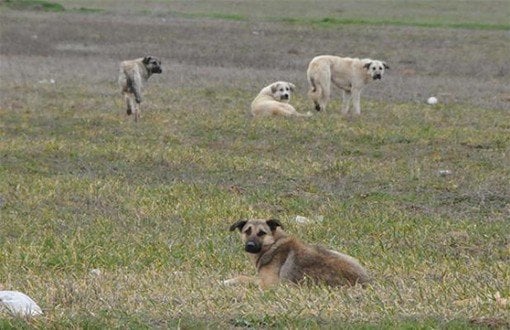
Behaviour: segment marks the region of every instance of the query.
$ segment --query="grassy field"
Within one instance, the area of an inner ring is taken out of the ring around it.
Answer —
[[[308,1],[92,1],[64,0],[49,9],[38,2],[0,2],[0,287],[26,292],[44,309],[44,316],[34,319],[17,319],[0,310],[0,328],[313,328],[509,328],[510,322],[510,282],[510,89],[508,1],[341,1],[320,1],[312,9]],[[223,287],[221,281],[236,275],[253,273],[237,236],[227,229],[238,218],[279,218],[289,232],[307,241],[327,246],[356,257],[370,272],[374,281],[366,289],[281,285],[264,293],[254,287]],[[362,96],[361,118],[342,118],[338,93],[326,112],[307,118],[254,120],[249,114],[249,103],[262,87],[275,80],[289,80],[299,87],[293,103],[301,113],[314,107],[306,97],[305,64],[320,52],[385,59],[392,67],[384,81],[370,85]],[[115,81],[119,61],[144,55],[148,52],[163,59],[163,74],[151,78],[144,92],[144,115],[138,124],[126,115]],[[439,104],[431,107],[424,102],[429,95],[439,96]],[[296,215],[310,219],[309,225],[296,223]]]

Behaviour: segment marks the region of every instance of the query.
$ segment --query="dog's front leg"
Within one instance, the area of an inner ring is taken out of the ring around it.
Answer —
[[[139,73],[137,72],[135,72],[132,79],[133,79],[132,86],[132,91],[135,96],[135,99],[136,103],[140,104],[142,101],[141,91],[142,87],[142,79]]]
[[[259,284],[259,279],[255,277],[241,275],[231,279],[225,280],[222,283],[225,285],[230,285],[249,284]]]
[[[140,103],[136,102],[134,104],[134,118],[135,122],[137,122],[141,116],[141,114]]]
[[[276,269],[272,267],[265,267],[260,269],[259,268],[258,276],[259,274],[260,281],[259,286],[260,284],[260,288],[264,290],[269,288],[275,285],[279,282],[280,278],[279,279],[278,269]]]
[[[361,90],[357,89],[353,89],[352,94],[354,110],[354,114],[356,115],[360,115],[361,113],[360,102],[360,98]]]
[[[342,90],[342,109],[341,114],[345,116],[348,113],[350,105],[351,99],[351,92],[349,91]]]

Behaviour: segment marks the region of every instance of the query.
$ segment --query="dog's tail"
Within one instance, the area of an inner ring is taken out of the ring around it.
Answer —
[[[308,94],[311,99],[315,101],[318,100],[321,94],[321,86],[314,81],[316,80],[312,77],[309,77],[309,89]]]
[[[317,87],[316,85],[313,77],[310,77],[309,81],[310,83],[310,92],[315,92],[317,91]]]

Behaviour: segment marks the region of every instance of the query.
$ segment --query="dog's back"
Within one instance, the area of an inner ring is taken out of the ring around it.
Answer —
[[[272,95],[269,87],[264,87],[259,93],[251,103],[251,109],[252,115],[257,116],[268,114],[272,113],[267,109],[272,109],[273,102],[277,102]]]
[[[320,246],[310,245],[304,243],[292,237],[282,237],[275,242],[273,247],[260,257],[258,267],[259,269],[267,265],[279,263],[279,278],[297,283],[307,278],[317,282],[322,282],[334,286],[363,284],[369,281],[369,277],[365,269],[361,266],[357,260],[349,256]]]
[[[319,258],[327,265],[319,274],[315,274],[322,280],[331,285],[343,285],[347,283],[353,285],[357,283],[362,284],[369,282],[369,276],[366,271],[355,258],[342,253],[319,246],[314,246],[320,256]],[[312,272],[316,271],[316,267],[310,271],[312,271]],[[324,271],[326,269],[332,270],[330,272]]]
[[[271,86],[267,86],[262,89],[252,102],[251,107],[253,108],[252,109],[258,104],[265,101],[277,101],[273,96],[273,95],[271,91]]]

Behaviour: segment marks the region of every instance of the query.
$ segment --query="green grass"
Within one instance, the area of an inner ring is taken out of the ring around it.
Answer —
[[[461,46],[430,53],[419,45],[429,42],[433,32],[419,27],[443,27],[437,43],[453,40],[465,45],[465,32],[454,28],[483,30],[468,44],[493,49],[501,30],[508,30],[506,2],[456,1],[386,1],[376,10],[368,10],[381,1],[320,1],[318,7],[301,0],[271,2],[261,1],[182,1],[162,2],[65,0],[61,2],[73,23],[78,10],[90,16],[64,34],[42,29],[37,46],[32,45],[32,32],[53,24],[54,14],[3,11],[6,61],[2,61],[0,116],[0,288],[24,291],[43,307],[44,316],[34,319],[17,319],[0,310],[0,329],[92,328],[276,328],[427,329],[504,328],[510,325],[510,305],[494,295],[510,298],[510,128],[508,111],[491,102],[485,109],[468,103],[458,90],[439,85],[465,104],[396,102],[397,87],[379,99],[369,92],[362,99],[363,115],[357,119],[340,117],[338,94],[326,111],[309,118],[284,118],[252,119],[248,111],[255,89],[272,66],[255,60],[278,49],[284,39],[296,49],[311,49],[308,41],[295,39],[292,24],[330,45],[331,33],[318,27],[393,25],[382,37],[387,52],[404,33],[412,50],[396,58],[413,58],[421,67],[430,65],[430,58],[447,63],[419,74],[423,81],[438,73],[463,79],[471,70],[449,71],[447,58],[477,53]],[[239,274],[254,274],[236,234],[227,231],[232,221],[252,217],[281,219],[287,231],[306,241],[325,245],[356,257],[370,272],[374,281],[365,289],[282,284],[263,293],[254,287],[223,287],[220,281]],[[164,55],[165,74],[151,79],[144,90],[144,115],[139,124],[127,117],[117,88],[111,81],[116,72],[112,58],[126,55],[125,51],[134,52],[147,49]],[[213,46],[196,39],[176,48],[173,42],[200,29],[184,29],[173,37],[166,15],[190,18],[185,24],[203,26],[204,18],[218,20],[203,35]],[[109,47],[97,46],[97,54],[56,52],[60,43],[80,41],[94,46],[100,38]],[[271,34],[258,34],[273,44],[270,51],[251,48],[252,22],[270,25]],[[470,64],[488,54],[501,69],[495,81],[505,82],[504,51],[469,56]],[[178,66],[190,67],[199,62],[192,72],[228,78],[192,81],[195,87],[185,88],[186,71]],[[301,112],[313,109],[304,94],[305,81],[296,81],[301,90],[291,103]],[[229,72],[217,49],[234,47],[231,58],[242,58],[247,52],[253,60],[228,62]],[[407,78],[399,74],[399,61],[394,57],[389,82]],[[370,33],[362,33],[341,35],[355,44]],[[277,74],[303,77],[300,65]],[[230,35],[234,42],[217,44],[218,31]],[[479,71],[480,85],[493,78],[491,71]],[[431,91],[416,85],[416,101]],[[294,221],[297,215],[309,218],[313,224],[301,225]],[[128,20],[135,37],[121,35]],[[28,52],[8,40],[27,42]],[[56,84],[42,83],[55,73]],[[248,26],[248,34],[238,34],[238,28]],[[497,98],[504,88],[484,97]],[[365,52],[364,43],[351,52]],[[292,39],[274,37],[290,32]],[[62,70],[71,62],[77,70]],[[47,49],[55,50],[55,57],[47,56]],[[279,57],[287,59],[285,47]],[[197,47],[203,54],[197,61]],[[294,55],[309,56],[301,50]]]
[[[171,15],[181,17],[193,19],[203,18],[212,19],[228,20],[235,21],[244,21],[248,20],[248,17],[243,15],[237,14],[233,14],[217,12],[197,13],[170,12]]]
[[[50,12],[61,12],[65,10],[64,6],[56,2],[53,2],[41,0],[5,0],[4,3],[6,5],[10,8],[18,10],[38,10]]]
[[[507,1],[493,1],[489,2],[476,0],[466,1],[447,1],[429,0],[425,1],[415,0],[397,0],[389,1],[371,0],[361,1],[349,0],[340,2],[323,0],[312,3],[304,0],[280,1],[276,4],[269,5],[264,1],[258,1],[240,2],[233,4],[227,1],[217,0],[213,2],[199,0],[192,3],[188,1],[172,1],[172,14],[184,17],[225,19],[229,20],[252,21],[286,22],[296,25],[309,25],[327,28],[337,28],[343,25],[378,26],[407,26],[411,27],[486,30],[510,30],[508,19],[510,11]]]
[[[343,25],[359,25],[404,26],[414,27],[435,28],[455,28],[481,30],[510,30],[510,24],[498,24],[474,22],[452,22],[440,20],[406,20],[384,19],[345,18],[324,17],[326,18],[302,20],[291,18],[282,18],[281,20],[292,23],[309,24],[315,25],[327,28],[336,27]]]
[[[298,17],[276,16],[268,16],[263,19],[271,22],[284,22],[296,25],[311,25],[326,28],[332,28],[347,25],[374,26],[402,26],[432,28],[449,28],[462,29],[485,30],[510,30],[510,24],[506,23],[497,24],[486,22],[468,22],[470,21],[455,22],[439,19],[420,20],[412,19],[407,20],[395,19],[390,19],[341,17],[338,18],[334,17],[312,18]],[[199,13],[171,12],[171,14],[176,16],[195,19],[200,18],[216,19],[240,21],[249,21],[250,17],[242,14],[234,13],[209,12]]]
[[[171,11],[162,11],[158,5],[153,10],[149,4],[140,5],[138,1],[124,0],[125,8],[147,14],[178,16],[193,19],[203,18],[233,21],[256,21],[285,22],[297,25],[309,25],[327,28],[335,28],[343,25],[378,26],[402,26],[432,28],[447,28],[481,30],[510,30],[508,19],[510,12],[508,1],[494,1],[488,2],[481,0],[462,1],[420,0],[395,0],[391,1],[369,0],[361,2],[353,0],[338,2],[325,0],[319,1],[312,5],[306,0],[279,1],[275,4],[268,5],[266,1],[254,0],[247,2],[238,2],[234,4],[228,1],[219,0],[211,1],[200,0],[191,2],[186,0],[179,0],[171,1]],[[57,12],[67,10],[89,14],[118,10],[118,2],[114,0],[106,0],[99,2],[94,2],[94,8],[89,8],[92,2],[84,0],[63,0],[56,2],[37,0],[6,0],[5,5],[14,9],[52,11]]]
[[[124,116],[120,97],[110,102],[94,97],[92,88],[77,84],[60,88],[20,85],[15,90],[38,97],[27,97],[20,108],[1,108],[0,167],[0,282],[7,288],[25,291],[43,306],[45,317],[24,321],[7,318],[0,322],[0,328],[47,327],[107,328],[112,327],[256,327],[437,328],[461,328],[508,324],[509,307],[497,304],[493,294],[510,295],[510,245],[509,136],[508,112],[490,111],[466,105],[395,104],[364,101],[362,118],[347,121],[338,114],[339,103],[335,100],[328,111],[307,119],[252,119],[247,114],[248,91],[221,88],[169,90],[154,83],[147,88],[145,115],[137,125]],[[236,274],[253,272],[236,236],[227,231],[231,222],[243,217],[278,217],[289,231],[307,241],[327,245],[357,257],[373,274],[373,285],[366,289],[280,286],[263,294],[255,288],[222,287],[219,282]],[[299,214],[318,222],[304,227],[292,221]],[[299,95],[294,103],[302,111],[312,105]],[[441,168],[452,171],[452,175],[439,175]],[[88,273],[99,268],[100,276]]]
[[[2,2],[0,2],[0,8],[5,7],[16,10],[34,11],[53,12],[62,12],[66,11],[71,12],[76,12],[86,14],[94,14],[104,12],[104,9],[100,8],[91,8],[82,6],[74,7],[68,9],[61,3],[62,1],[57,2],[53,2],[41,0],[5,0]],[[65,5],[73,4],[72,2]]]

